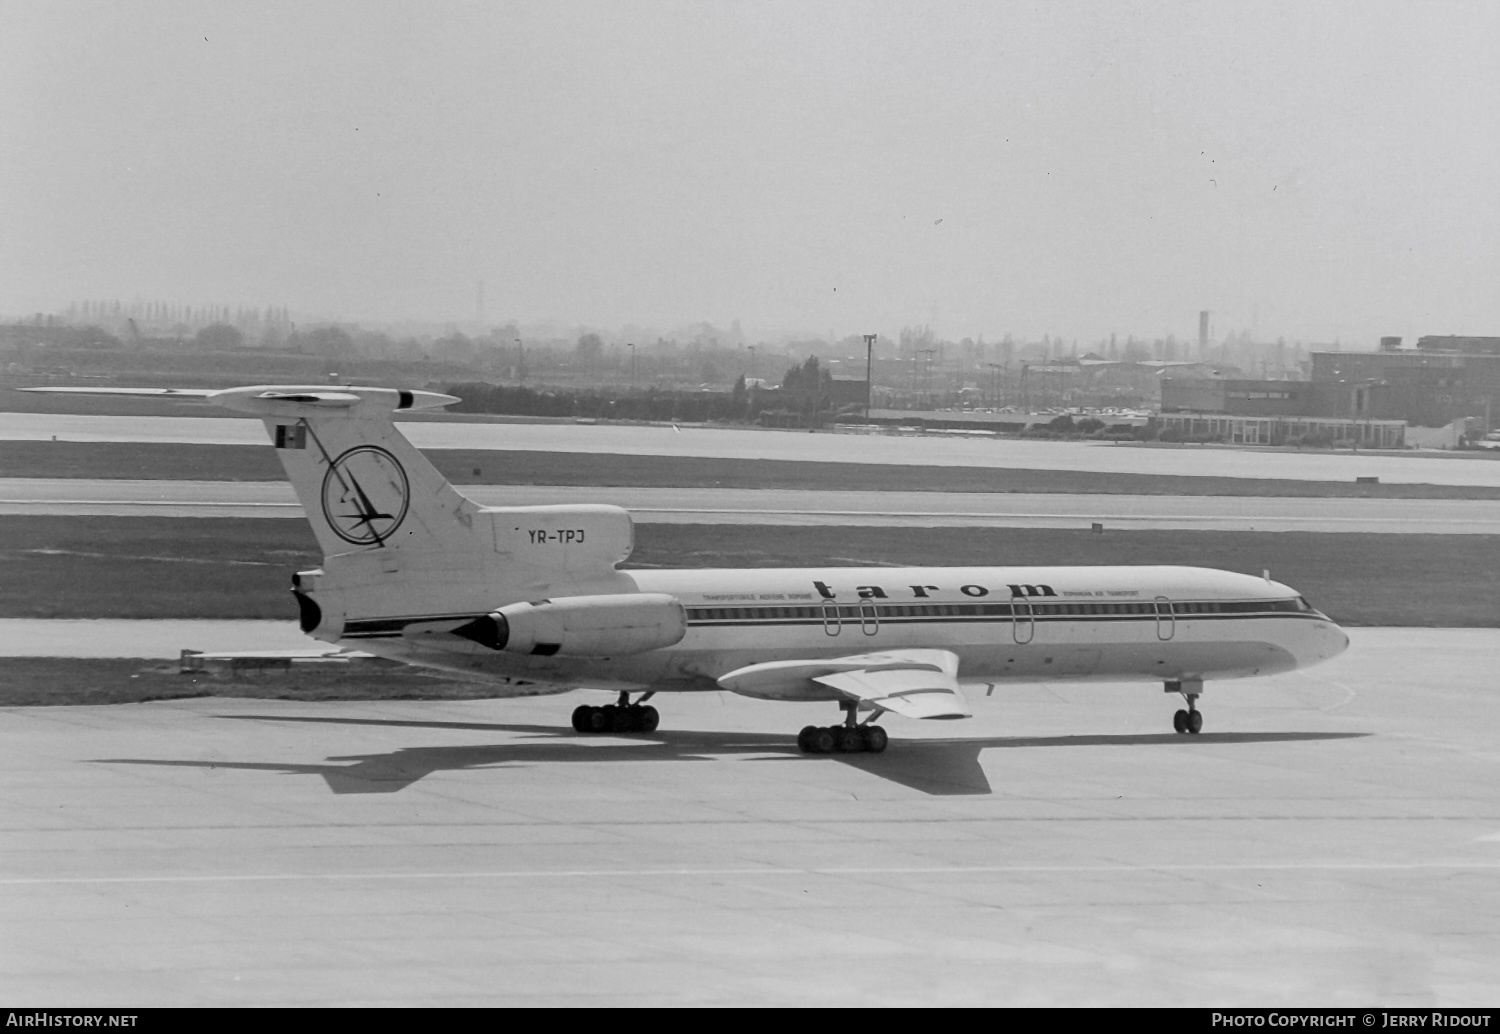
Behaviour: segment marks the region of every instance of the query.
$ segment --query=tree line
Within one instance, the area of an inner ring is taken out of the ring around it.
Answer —
[[[744,375],[739,376],[731,391],[632,388],[565,389],[472,382],[454,383],[442,389],[462,399],[450,409],[457,412],[569,418],[696,422],[762,422],[816,427],[837,417],[829,398],[831,375],[814,356],[786,370],[780,388],[748,387]]]

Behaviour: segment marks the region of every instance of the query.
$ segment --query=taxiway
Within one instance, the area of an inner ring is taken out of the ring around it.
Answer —
[[[1500,534],[1500,500],[1471,500],[1090,494],[812,491],[773,489],[653,488],[512,485],[464,485],[459,491],[484,506],[515,506],[566,503],[610,503],[628,508],[639,523],[935,527],[1005,526],[1085,529],[1095,522],[1139,531],[1169,529],[1456,534]],[[0,514],[302,518],[303,512],[287,482],[173,481],[50,478],[0,478]]]
[[[628,455],[683,456],[1030,469],[1330,481],[1349,481],[1370,475],[1388,483],[1500,486],[1500,463],[1489,457],[1412,453],[1291,452],[1286,450],[1140,446],[1102,442],[1007,439],[976,440],[921,436],[794,432],[725,427],[547,423],[476,423],[457,421],[401,422],[400,429],[419,448],[513,450]],[[268,444],[260,421],[225,417],[140,417],[0,412],[0,440],[44,440],[234,444]]]

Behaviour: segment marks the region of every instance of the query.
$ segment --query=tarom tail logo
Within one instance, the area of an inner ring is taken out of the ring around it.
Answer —
[[[323,481],[322,504],[325,518],[338,536],[354,545],[380,545],[396,531],[406,516],[410,492],[407,476],[396,458],[389,452],[377,446],[365,445],[348,449],[331,463]]]

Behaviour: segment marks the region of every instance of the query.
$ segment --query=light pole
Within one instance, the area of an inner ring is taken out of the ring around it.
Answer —
[[[636,379],[636,347],[634,343],[627,343],[626,347],[630,349],[631,359],[631,363],[630,384],[633,389]]]
[[[932,367],[932,357],[937,349],[919,349],[924,358],[924,364],[922,372],[922,380],[925,408],[932,408],[931,389]]]
[[[866,424],[870,419],[870,412],[873,389],[872,369],[873,363],[873,346],[877,338],[877,334],[864,334],[863,338],[867,346],[866,404],[865,411]]]

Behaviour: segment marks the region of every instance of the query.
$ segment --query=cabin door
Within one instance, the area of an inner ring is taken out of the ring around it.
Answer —
[[[859,615],[862,633],[868,636],[873,636],[877,634],[879,629],[878,616],[875,603],[870,600],[861,600],[859,607]]]
[[[825,601],[822,606],[823,627],[826,635],[831,636],[838,636],[841,630],[841,625],[839,608],[836,602]]]
[[[1175,613],[1171,600],[1163,595],[1155,598],[1156,628],[1158,639],[1164,641],[1171,640],[1175,633]]]
[[[1016,596],[1011,599],[1013,639],[1018,644],[1026,644],[1031,642],[1034,634],[1035,621],[1032,603],[1028,597]]]

